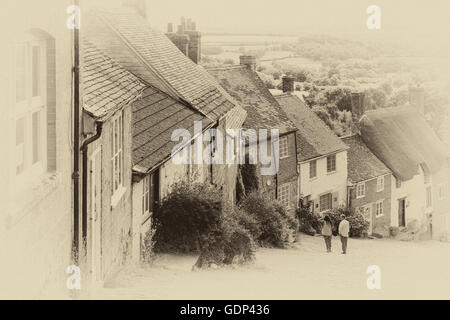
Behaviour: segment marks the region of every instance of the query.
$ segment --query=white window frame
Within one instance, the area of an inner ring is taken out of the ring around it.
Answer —
[[[143,180],[142,179],[143,183],[142,204],[142,214],[145,215],[149,214],[150,212],[150,187],[151,175],[146,175]]]
[[[279,138],[279,153],[280,159],[286,158],[289,157],[289,147],[288,138],[287,136],[283,136]]]
[[[124,157],[123,149],[124,135],[124,114],[122,109],[111,120],[111,140],[112,144],[111,149],[111,164],[112,168],[111,185],[112,200],[113,206],[119,201],[125,190],[123,181],[124,177],[124,167],[123,163]]]
[[[337,168],[337,159],[336,154],[334,154],[326,157],[326,163],[327,173],[332,173],[336,172]],[[331,163],[333,163],[334,168],[331,170],[329,170],[329,165],[328,167],[329,159],[332,159]]]
[[[383,176],[379,177],[377,177],[377,192],[381,192],[384,191],[385,183],[385,177]]]
[[[277,192],[277,197],[280,202],[288,208],[290,207],[290,185],[291,184],[287,183],[279,186]]]
[[[331,192],[327,193],[326,193],[319,196],[319,211],[321,212],[325,212],[332,209],[333,207],[333,196]],[[325,196],[330,197],[330,199],[329,208],[327,208],[323,209],[322,206],[321,198]]]
[[[11,163],[11,174],[17,186],[23,186],[43,175],[47,170],[47,58],[47,48],[46,41],[29,35],[12,45],[12,60],[11,67],[12,81],[11,85],[12,121],[12,150],[14,150]],[[25,89],[24,100],[17,102],[17,63],[16,59],[19,55],[20,48],[25,49],[24,56],[24,85]],[[33,96],[33,51],[36,47],[39,55],[38,65],[38,79],[37,77],[39,91],[37,95]],[[23,143],[18,146],[16,141],[17,137],[17,122],[23,118]],[[23,168],[20,172],[17,169],[19,162],[20,157]],[[34,159],[34,152],[37,152],[37,160]],[[34,114],[38,119],[34,123]],[[35,124],[37,132],[33,131]]]
[[[375,207],[375,215],[376,217],[380,217],[384,215],[384,200],[380,200],[376,202]]]
[[[356,185],[356,199],[364,198],[365,196],[365,182],[361,182]]]

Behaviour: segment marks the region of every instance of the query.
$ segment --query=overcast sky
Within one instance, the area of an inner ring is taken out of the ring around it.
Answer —
[[[168,22],[179,23],[181,16],[189,17],[196,21],[199,31],[204,33],[217,32],[223,33],[278,34],[325,34],[349,36],[356,36],[371,39],[413,43],[425,48],[433,46],[435,52],[442,50],[450,55],[450,0],[269,0],[147,0],[147,17],[152,26],[162,31],[166,31]],[[369,5],[378,5],[381,9],[381,30],[368,30],[366,26],[368,15],[366,11]],[[112,6],[113,1],[123,2],[123,0],[89,0],[90,3],[106,2],[108,6]]]
[[[165,29],[168,21],[177,22],[181,16],[190,17],[197,21],[200,30],[207,32],[216,31],[220,32],[259,33],[330,33],[334,32],[343,33],[363,33],[368,31],[366,25],[367,15],[366,10],[369,5],[378,5],[381,9],[382,28],[380,33],[392,33],[406,35],[418,34],[423,35],[441,34],[450,35],[450,0],[313,0],[164,0],[148,0],[148,19],[158,28]]]

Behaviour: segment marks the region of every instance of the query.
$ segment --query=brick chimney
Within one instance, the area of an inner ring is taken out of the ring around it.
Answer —
[[[421,114],[424,115],[425,113],[425,92],[423,88],[418,85],[416,86],[410,86],[409,89],[409,104],[414,108]]]
[[[282,89],[284,93],[291,93],[294,91],[294,87],[295,77],[290,75],[287,75],[282,77]]]
[[[365,93],[363,92],[352,92],[351,95],[351,107],[352,115],[356,118],[357,122],[364,114],[366,110],[365,99]]]
[[[244,55],[240,56],[240,65],[242,65],[246,66],[250,69],[254,71],[256,70],[256,57],[252,55]]]
[[[181,17],[180,25],[177,26],[177,31],[175,34],[173,24],[171,23],[168,24],[168,29],[166,35],[178,48],[181,52],[191,59],[194,63],[198,64],[201,59],[201,33],[196,30],[196,23],[189,19],[184,18],[186,17]]]

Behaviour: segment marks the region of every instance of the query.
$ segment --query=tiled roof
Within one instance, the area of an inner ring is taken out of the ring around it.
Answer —
[[[162,33],[151,28],[148,22],[136,12],[123,9],[119,11],[111,9],[107,11],[95,10],[84,15],[83,22],[83,30],[96,45],[131,72],[146,82],[177,98],[181,98],[189,102],[198,110],[212,119],[217,120],[234,107],[236,103],[201,66],[197,65],[187,57]]]
[[[402,180],[408,180],[418,173],[419,164],[432,173],[437,172],[446,162],[449,157],[449,153],[443,144],[421,115],[411,107],[394,107],[367,111],[360,121],[360,127],[361,135],[364,141],[374,154],[390,168],[396,177]]]
[[[310,108],[305,105],[301,99],[294,95],[288,94],[274,96],[289,117],[294,123],[298,129],[297,134],[297,150],[300,161],[304,161],[340,151],[348,148]]]
[[[111,115],[117,110],[138,98],[145,86],[137,78],[101,52],[93,45],[85,39],[81,46],[81,58],[82,66],[81,73],[82,93],[83,109],[97,119],[104,119]]]
[[[194,137],[194,121],[202,121],[202,127],[205,128],[211,124],[211,120],[202,115],[194,109],[153,87],[147,87],[144,91],[141,98],[133,103],[133,114],[132,137],[133,145],[132,149],[133,165],[133,169],[138,172],[145,173],[152,169],[161,162],[169,157],[174,146],[178,144],[178,141],[171,141],[172,132],[176,129],[187,129]]]
[[[349,148],[347,153],[348,173],[348,179],[353,183],[369,180],[389,173],[391,172],[382,161],[379,160],[370,150],[359,135],[355,135],[341,138]]]
[[[236,100],[244,107],[247,112],[247,117],[244,123],[244,128],[251,128],[257,130],[261,128],[270,129],[279,129],[280,133],[284,133],[296,130],[295,126],[290,120],[259,77],[257,73],[244,66],[229,66],[231,67],[214,68],[208,69],[209,73],[214,76],[224,89]]]

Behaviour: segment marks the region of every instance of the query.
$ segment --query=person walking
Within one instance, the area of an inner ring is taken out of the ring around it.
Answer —
[[[323,236],[325,241],[327,252],[331,252],[331,248],[332,228],[332,223],[330,217],[327,215],[325,215],[321,233],[322,233]]]
[[[342,254],[346,254],[347,248],[347,242],[349,234],[350,226],[348,220],[346,220],[346,217],[343,213],[341,216],[341,221],[338,228],[339,233],[342,245]]]

